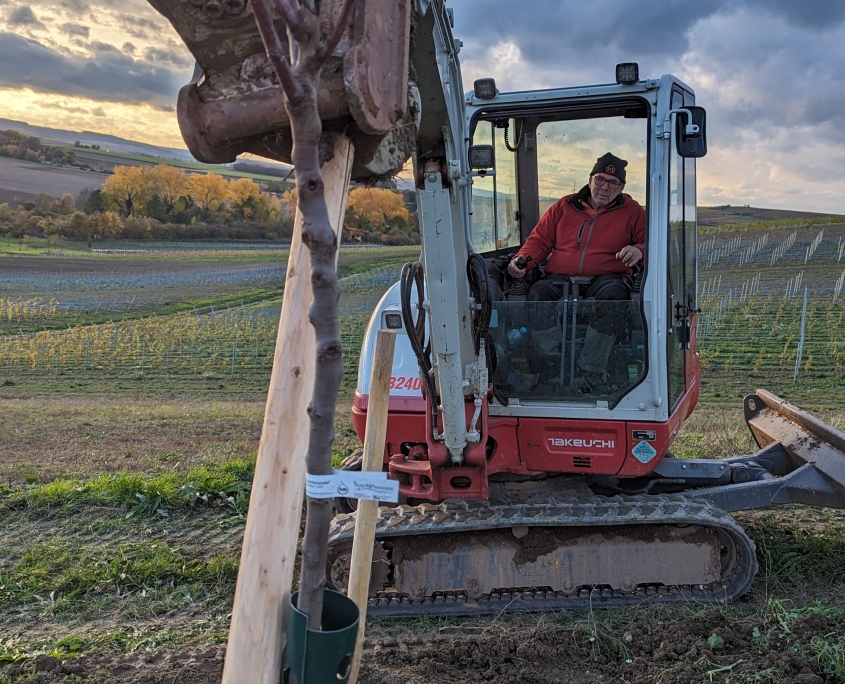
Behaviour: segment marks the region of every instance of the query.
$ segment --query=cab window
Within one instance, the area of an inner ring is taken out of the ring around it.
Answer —
[[[507,147],[515,148],[516,140],[511,139],[510,134],[505,140],[505,130],[512,131],[514,127],[499,128],[492,122],[483,122],[478,126],[474,139],[476,144],[494,145],[496,172],[474,178],[472,200],[472,218],[474,245],[476,251],[481,253],[520,246],[516,182],[516,154]]]

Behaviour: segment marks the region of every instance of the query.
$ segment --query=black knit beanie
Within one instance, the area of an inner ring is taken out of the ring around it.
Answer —
[[[628,162],[619,158],[608,152],[597,159],[597,161],[590,174],[591,177],[597,173],[601,173],[613,176],[623,183],[625,183],[626,175],[625,167],[627,166]]]

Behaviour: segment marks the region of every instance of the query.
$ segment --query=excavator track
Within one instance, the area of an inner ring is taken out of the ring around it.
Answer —
[[[400,617],[480,614],[660,604],[731,602],[747,591],[757,570],[755,546],[729,514],[707,502],[695,502],[673,495],[601,498],[582,494],[576,498],[545,497],[544,501],[447,501],[442,503],[380,508],[376,531],[379,558],[389,560],[388,581],[380,591],[371,585],[368,614],[374,617]],[[343,561],[340,552],[348,547],[354,533],[355,513],[336,516],[329,539],[329,565]],[[674,566],[684,576],[697,564],[695,581],[667,581]],[[525,580],[496,586],[496,579],[518,577]],[[583,572],[597,573],[584,582]]]

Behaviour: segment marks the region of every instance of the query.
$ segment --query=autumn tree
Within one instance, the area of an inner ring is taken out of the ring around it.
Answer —
[[[86,214],[77,210],[72,214],[67,222],[65,229],[65,236],[73,238],[82,238],[87,239],[91,237],[93,231],[91,222]]]
[[[114,212],[108,211],[92,217],[93,233],[98,235],[103,239],[112,239],[120,237],[124,226],[120,216]]]
[[[183,170],[169,165],[159,165],[149,170],[148,175],[152,193],[158,196],[161,200],[167,213],[172,212],[176,201],[188,194],[191,187],[191,180]]]
[[[229,196],[232,202],[232,207],[241,218],[248,220],[255,220],[264,217],[267,213],[267,205],[265,197],[258,185],[251,178],[240,178],[229,181]]]
[[[68,193],[64,193],[61,198],[50,203],[49,210],[53,213],[64,215],[70,215],[76,210],[76,201],[72,194]]]
[[[384,233],[395,227],[404,227],[408,223],[410,216],[409,212],[404,203],[403,196],[390,190],[377,188],[362,188],[353,189],[349,194],[347,209],[347,220],[363,230],[379,233]]]
[[[139,200],[150,188],[149,176],[142,167],[128,166],[116,166],[113,174],[105,181],[101,194],[107,206],[111,205],[118,207],[124,215],[129,216],[133,214],[141,203]]]
[[[207,211],[211,211],[217,208],[225,201],[228,196],[228,183],[221,175],[214,173],[207,174],[194,174],[190,176],[190,195],[201,209]]]

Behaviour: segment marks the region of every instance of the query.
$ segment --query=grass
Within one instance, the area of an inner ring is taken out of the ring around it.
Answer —
[[[228,177],[245,177],[260,180],[283,182],[283,177],[237,171],[226,166],[155,157],[146,155],[115,152],[101,149],[91,150],[70,147],[66,149],[74,152],[79,161],[94,164],[98,163],[97,157],[108,157],[114,159],[113,165],[121,165],[121,160],[130,161],[135,161],[153,165],[164,164],[180,168],[208,173],[214,173]],[[287,181],[292,185],[291,180]]]

